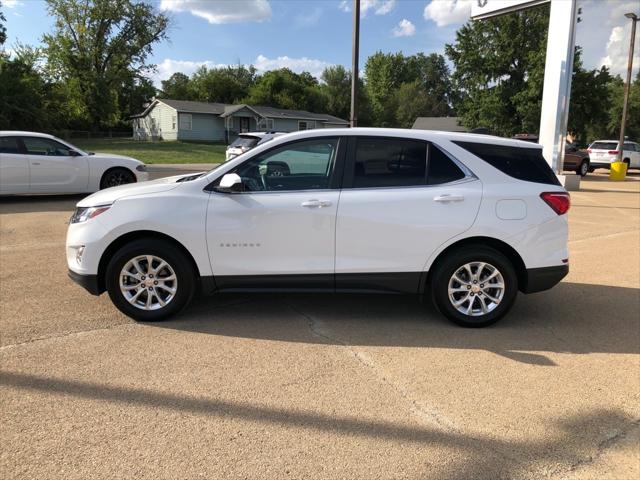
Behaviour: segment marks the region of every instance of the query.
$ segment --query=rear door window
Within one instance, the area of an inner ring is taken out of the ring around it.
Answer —
[[[353,175],[352,188],[373,188],[419,186],[426,185],[426,173],[427,143],[422,141],[404,139],[369,137],[358,137],[356,141],[355,156],[353,164]]]
[[[554,185],[560,185],[558,179],[542,155],[542,149],[538,148],[526,148],[492,144],[460,141],[453,142],[502,172],[516,179],[530,182]]]
[[[463,179],[465,176],[464,172],[460,169],[452,159],[439,148],[431,143],[429,151],[427,184],[432,185],[443,184]]]
[[[11,154],[18,154],[22,153],[19,148],[18,141],[16,137],[0,137],[0,153]]]

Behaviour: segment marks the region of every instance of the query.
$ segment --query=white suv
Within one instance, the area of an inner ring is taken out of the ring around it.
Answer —
[[[619,141],[615,140],[596,140],[588,148],[588,152],[590,156],[591,168],[610,168],[610,164],[618,160],[619,150]],[[627,164],[627,168],[640,168],[640,144],[629,141],[625,141],[622,157],[622,161]]]
[[[96,296],[107,290],[114,304],[125,314],[142,321],[159,320],[180,312],[197,292],[260,291],[369,292],[402,293],[432,296],[441,313],[463,326],[483,326],[495,322],[511,308],[518,291],[529,293],[551,288],[568,273],[567,216],[569,197],[543,158],[540,145],[483,135],[408,130],[359,128],[306,131],[283,135],[207,173],[163,179],[132,186],[120,186],[96,193],[79,202],[69,225],[66,248],[70,276]]]
[[[228,161],[248,151],[257,146],[267,142],[278,136],[284,134],[277,132],[252,132],[248,133],[242,133],[227,147],[225,155],[225,161]]]

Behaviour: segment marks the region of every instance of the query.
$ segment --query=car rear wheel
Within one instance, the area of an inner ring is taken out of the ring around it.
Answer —
[[[586,160],[583,160],[578,169],[577,172],[581,177],[585,177],[591,170],[590,169],[589,160],[585,159]]]
[[[436,266],[431,282],[432,295],[436,306],[447,318],[460,325],[467,327],[483,327],[493,324],[505,315],[513,305],[518,291],[517,275],[511,262],[499,252],[491,248],[482,246],[467,246],[451,253]]]
[[[126,184],[135,182],[136,180],[134,174],[130,171],[125,168],[113,168],[104,173],[101,180],[100,185],[100,189],[103,189]]]
[[[154,239],[142,239],[133,242],[123,247],[113,256],[106,269],[106,287],[112,301],[117,308],[129,317],[142,321],[156,321],[164,319],[179,312],[186,307],[191,300],[195,290],[195,277],[191,262],[179,249],[165,241]]]

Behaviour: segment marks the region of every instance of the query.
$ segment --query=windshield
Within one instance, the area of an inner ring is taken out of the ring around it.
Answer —
[[[257,144],[260,139],[256,137],[250,136],[240,136],[230,144],[229,148],[242,148],[240,147],[249,148],[253,148]]]
[[[605,150],[616,150],[618,145],[617,142],[594,142],[591,146],[590,148],[592,149]]]

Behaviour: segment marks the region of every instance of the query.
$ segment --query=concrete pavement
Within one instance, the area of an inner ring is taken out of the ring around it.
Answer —
[[[570,220],[571,274],[550,292],[520,297],[509,316],[493,327],[480,330],[461,329],[443,320],[432,307],[404,297],[345,295],[227,295],[198,300],[179,318],[159,324],[137,324],[117,312],[106,295],[94,298],[67,280],[64,253],[65,224],[78,197],[0,199],[0,331],[0,477],[5,478],[426,478],[443,479],[494,478],[626,479],[640,476],[640,176],[633,175],[624,183],[609,183],[604,175],[589,175],[572,197]]]

